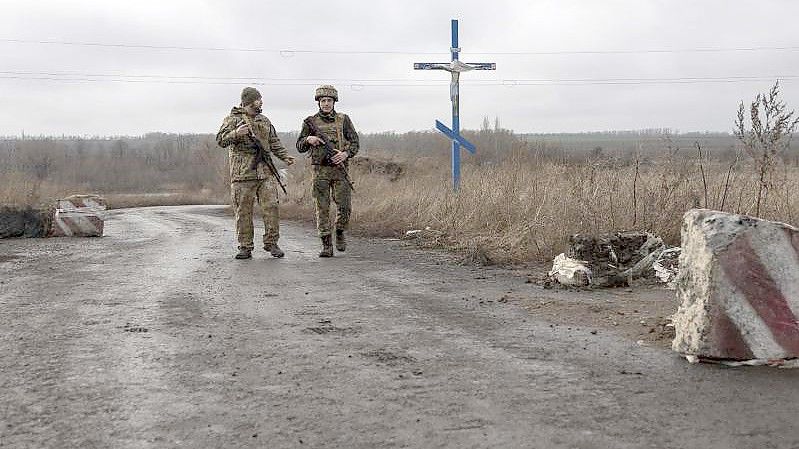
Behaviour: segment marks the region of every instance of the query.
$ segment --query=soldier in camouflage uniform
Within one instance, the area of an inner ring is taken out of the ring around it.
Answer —
[[[320,138],[312,134],[308,125],[304,121],[296,146],[300,153],[309,152],[314,171],[313,184],[313,196],[315,200],[317,229],[322,242],[320,257],[333,257],[330,216],[331,197],[337,206],[337,214],[335,222],[335,244],[338,251],[346,251],[346,242],[344,233],[348,228],[351,211],[351,189],[346,179],[347,160],[356,155],[359,149],[359,137],[350,119],[347,115],[335,111],[334,106],[338,98],[337,90],[331,85],[322,85],[315,90],[315,97],[320,111],[307,119],[313,122],[335,149],[335,153],[331,158],[326,158],[326,150]]]
[[[253,246],[253,205],[256,198],[262,210],[265,229],[263,240],[264,249],[276,257],[283,257],[284,253],[277,244],[279,237],[278,183],[263,161],[253,170],[252,165],[256,152],[251,132],[259,141],[269,157],[273,154],[290,166],[294,163],[294,158],[288,154],[278,137],[275,129],[268,118],[261,114],[262,100],[261,94],[255,88],[247,87],[241,92],[241,106],[233,107],[230,115],[226,117],[216,137],[219,146],[228,148],[231,186],[231,196],[235,215],[236,233],[239,249],[235,259],[250,259]]]

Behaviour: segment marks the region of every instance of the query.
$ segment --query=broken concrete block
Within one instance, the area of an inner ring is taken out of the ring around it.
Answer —
[[[0,209],[0,238],[23,237],[46,237],[50,229],[53,220],[54,210],[52,207],[43,207],[35,208],[27,206],[26,207],[10,206],[2,206]]]
[[[58,201],[52,228],[50,235],[56,237],[60,236],[93,237],[103,235],[105,212],[107,206],[104,198],[96,195],[73,195]]]
[[[662,282],[666,284],[667,288],[672,289],[676,289],[676,278],[679,271],[679,256],[681,252],[681,247],[673,247],[665,250],[661,252],[657,259],[652,265],[656,277]]]
[[[567,257],[563,252],[554,258],[552,268],[548,273],[549,278],[563,285],[572,286],[588,286],[591,282],[591,270],[585,264],[585,262]]]
[[[684,216],[682,231],[682,252],[679,259],[679,273],[677,277],[677,293],[682,303],[673,319],[676,334],[672,344],[673,350],[689,357],[710,360],[772,360],[799,357],[799,323],[796,318],[799,311],[799,229],[789,225],[750,217],[703,209],[689,210]]]
[[[653,264],[660,254],[666,247],[660,237],[647,232],[626,231],[598,235],[578,234],[570,236],[567,257],[571,259],[582,261],[591,270],[591,285],[597,287],[627,286],[630,280],[654,276]]]

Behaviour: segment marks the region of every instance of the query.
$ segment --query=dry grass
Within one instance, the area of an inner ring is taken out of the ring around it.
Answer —
[[[228,204],[228,199],[207,189],[196,192],[150,193],[121,193],[104,195],[110,209],[114,209],[134,207],[161,206],[202,204]]]
[[[133,207],[158,206],[197,204],[228,204],[227,195],[219,189],[213,190],[205,188],[194,192],[189,189],[182,189],[178,186],[171,186],[170,192],[152,193],[148,192],[138,193],[105,193],[87,186],[68,186],[45,181],[39,182],[16,173],[3,177],[3,182],[0,186],[0,205],[25,206],[50,205],[54,204],[56,199],[75,194],[98,194],[105,198],[110,209]]]
[[[544,162],[517,151],[497,165],[464,165],[461,192],[452,193],[448,160],[427,158],[403,161],[406,174],[393,182],[383,175],[354,171],[352,175],[357,191],[354,197],[353,230],[364,235],[399,237],[408,230],[430,228],[443,232],[446,238],[436,240],[471,257],[503,263],[549,260],[564,249],[569,235],[580,232],[595,233],[638,229],[654,232],[673,244],[678,245],[682,214],[689,209],[697,207],[720,209],[745,214],[754,212],[757,194],[757,174],[748,165],[703,161],[704,181],[697,160],[657,160],[639,164],[636,180],[636,162],[624,164],[606,160],[597,160],[581,164]],[[772,192],[765,217],[791,223],[799,207],[799,197],[793,194],[799,187],[797,168],[788,168],[780,188]],[[310,192],[310,168],[292,169],[290,196],[283,204],[284,217],[311,219],[313,214]]]
[[[432,228],[435,238],[424,243],[451,248],[478,262],[513,263],[547,261],[565,249],[568,236],[580,232],[595,233],[625,230],[645,230],[654,232],[672,244],[678,244],[682,213],[693,207],[705,207],[743,214],[754,214],[758,192],[757,170],[748,161],[724,162],[704,156],[680,154],[667,148],[658,156],[594,154],[575,160],[513,142],[499,151],[482,151],[480,158],[464,157],[461,192],[452,193],[448,154],[440,151],[436,157],[424,152],[367,150],[369,158],[401,164],[404,173],[398,177],[370,170],[363,166],[353,167],[351,174],[356,186],[352,227],[356,234],[400,238],[407,230]],[[228,203],[223,151],[203,143],[198,151],[205,156],[180,169],[181,174],[191,169],[193,183],[146,182],[150,175],[142,167],[134,180],[115,188],[108,175],[94,187],[91,172],[69,166],[74,179],[89,179],[81,184],[49,181],[66,169],[53,168],[47,177],[28,176],[14,171],[0,172],[0,204],[33,205],[74,193],[99,193],[107,197],[110,207],[216,203]],[[799,167],[781,164],[761,208],[761,217],[795,224],[799,205]],[[310,167],[304,159],[289,170],[289,196],[282,199],[281,214],[284,219],[314,220]],[[125,174],[125,159],[118,160],[115,171]],[[151,176],[168,179],[158,165]]]
[[[42,204],[51,203],[53,199],[59,198],[80,191],[80,188],[75,188],[58,183],[47,181],[39,180],[19,172],[3,173],[0,184],[0,204],[4,205],[19,206],[36,206]]]

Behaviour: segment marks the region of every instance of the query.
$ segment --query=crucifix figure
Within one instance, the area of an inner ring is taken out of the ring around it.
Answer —
[[[445,70],[451,73],[450,96],[452,104],[452,125],[451,129],[436,119],[436,128],[449,137],[452,141],[452,166],[453,190],[457,192],[460,182],[460,145],[473,154],[475,153],[475,146],[460,135],[459,110],[459,76],[461,72],[473,70],[496,70],[496,63],[464,63],[459,60],[459,53],[462,49],[458,47],[458,21],[454,19],[451,22],[452,37],[450,50],[453,59],[448,63],[414,63],[414,70]]]

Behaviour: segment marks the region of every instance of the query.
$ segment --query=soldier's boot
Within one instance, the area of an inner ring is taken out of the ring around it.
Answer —
[[[249,259],[252,257],[251,250],[252,249],[241,247],[239,247],[239,252],[235,255],[235,259]]]
[[[275,243],[270,243],[272,244],[266,244],[264,245],[264,249],[270,253],[273,257],[280,258],[284,257],[285,254],[283,250]]]
[[[346,239],[343,230],[337,229],[336,232],[335,245],[337,250],[343,253],[346,249]]]
[[[323,247],[321,252],[319,253],[319,257],[333,257],[333,252],[332,239],[330,235],[326,235],[321,237]]]

